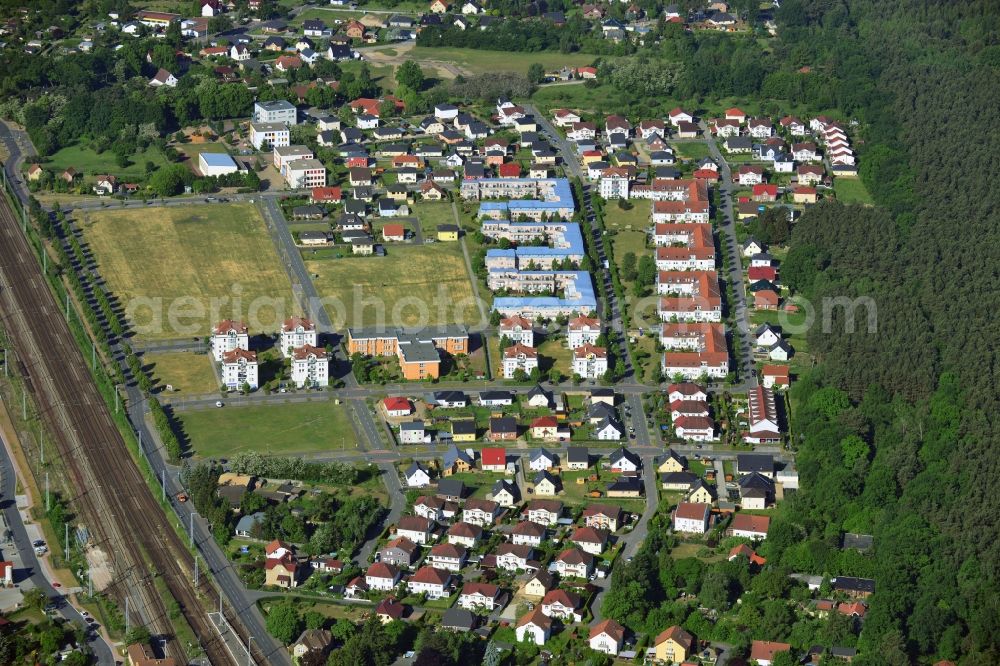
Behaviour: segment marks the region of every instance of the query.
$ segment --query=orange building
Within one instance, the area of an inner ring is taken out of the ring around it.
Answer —
[[[441,351],[451,355],[469,354],[469,337],[467,329],[461,326],[445,326],[443,327],[432,327],[418,331],[399,329],[374,330],[370,329],[348,329],[348,351],[351,355],[358,353],[368,356],[397,356],[402,374],[406,380],[419,380],[427,378],[435,378],[440,377]]]

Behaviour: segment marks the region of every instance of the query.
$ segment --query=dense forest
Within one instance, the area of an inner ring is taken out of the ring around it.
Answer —
[[[787,283],[818,305],[827,297],[869,298],[877,306],[877,330],[848,330],[845,311],[838,308],[829,327],[814,325],[808,341],[822,363],[794,387],[795,431],[804,490],[774,527],[781,534],[798,531],[802,543],[771,544],[771,556],[786,561],[816,552],[843,530],[873,533],[877,540],[872,572],[878,587],[859,642],[861,664],[903,664],[945,658],[964,664],[1000,664],[1000,551],[998,509],[990,502],[992,483],[1000,474],[997,310],[1000,305],[1000,196],[991,181],[1000,140],[993,121],[1000,105],[1000,54],[997,3],[858,0],[785,0],[778,15],[782,31],[777,53],[792,66],[808,65],[824,77],[831,100],[858,121],[862,141],[862,176],[877,201],[876,208],[830,205],[813,208],[796,224],[783,274]]]

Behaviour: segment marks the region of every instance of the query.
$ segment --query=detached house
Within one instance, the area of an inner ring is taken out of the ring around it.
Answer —
[[[500,605],[501,595],[501,589],[496,585],[486,583],[470,582],[463,585],[457,604],[460,607],[472,611],[478,610],[493,611]]]
[[[428,599],[439,599],[448,595],[448,587],[451,582],[451,573],[431,566],[424,566],[417,570],[407,581],[407,590],[412,594],[426,594]]]
[[[496,501],[480,499],[470,499],[466,503],[462,513],[462,518],[463,522],[486,527],[492,526],[502,513],[502,509]]]

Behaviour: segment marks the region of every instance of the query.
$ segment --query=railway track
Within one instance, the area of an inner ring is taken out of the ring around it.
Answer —
[[[158,577],[177,603],[212,665],[236,665],[198,597],[199,591],[210,599],[217,594],[208,576],[203,576],[197,591],[192,581],[194,560],[154,498],[86,368],[87,361],[78,348],[6,197],[0,196],[0,312],[18,358],[43,421],[53,436],[75,495],[69,499],[95,537],[95,545],[105,553],[114,577],[107,590],[122,606],[127,597],[133,619],[136,612],[153,635],[168,637],[167,652],[181,663],[188,663],[184,649],[171,630],[171,607],[156,585]],[[240,623],[228,613],[235,627]]]

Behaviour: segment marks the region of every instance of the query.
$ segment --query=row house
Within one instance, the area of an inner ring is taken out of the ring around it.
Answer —
[[[695,224],[659,223],[654,226],[654,238],[656,245],[656,265],[660,271],[682,270],[697,270],[710,271],[715,270],[716,251],[710,224]]]
[[[662,295],[658,303],[658,311],[662,321],[703,322],[722,322],[722,303],[717,273],[713,271],[658,271],[657,292]]]
[[[729,372],[729,360],[724,325],[720,323],[668,323],[663,325],[660,338],[661,343],[668,349],[663,354],[662,369],[665,376],[672,377],[679,375],[688,380],[692,380],[704,375],[714,379],[723,379]]]

